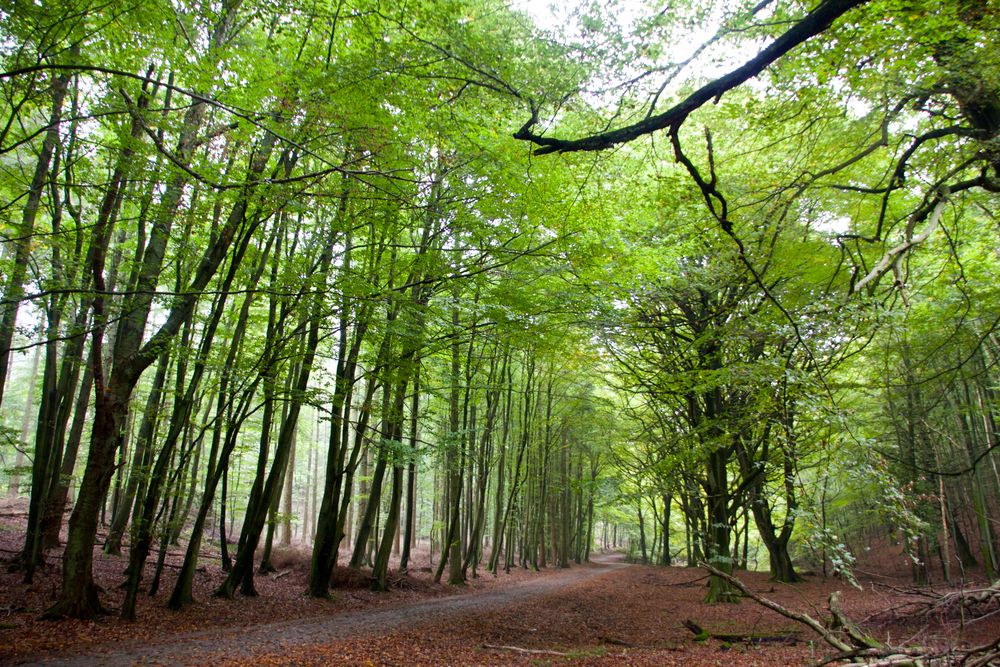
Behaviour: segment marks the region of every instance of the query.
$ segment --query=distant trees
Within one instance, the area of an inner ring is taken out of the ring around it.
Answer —
[[[646,450],[645,440],[661,437],[659,460],[644,477],[691,475],[691,451],[702,447],[704,471],[682,487],[681,507],[696,513],[708,559],[737,531],[737,514],[752,514],[776,578],[795,579],[788,551],[795,520],[817,506],[810,450],[835,443],[856,455],[852,480],[823,478],[819,521],[806,521],[817,540],[844,555],[826,520],[826,495],[868,487],[867,509],[904,534],[916,581],[926,581],[931,554],[936,548],[947,574],[949,539],[965,563],[971,552],[945,497],[964,485],[972,525],[996,499],[981,471],[996,464],[995,396],[969,385],[993,376],[991,352],[997,321],[977,308],[967,269],[995,276],[997,259],[975,249],[997,243],[991,216],[999,183],[995,143],[1000,126],[994,8],[988,3],[917,3],[902,7],[876,2],[822,2],[808,10],[746,3],[721,17],[718,31],[685,59],[666,48],[678,27],[661,21],[591,23],[594,45],[610,34],[628,43],[606,69],[620,84],[604,82],[590,95],[613,99],[614,112],[577,112],[562,98],[553,106],[529,100],[530,119],[513,135],[541,154],[599,151],[647,139],[650,150],[635,149],[641,179],[653,180],[656,205],[631,204],[634,232],[621,225],[625,243],[661,243],[662,258],[637,248],[611,291],[622,305],[608,336],[625,386],[642,395],[633,447]],[[754,57],[731,64],[725,74],[681,88],[682,72],[723,43],[743,43],[751,33],[767,45]],[[692,212],[683,193],[660,194],[675,180],[661,162],[665,154],[679,164],[704,206],[701,213]],[[874,392],[882,413],[846,414],[843,408]],[[929,308],[938,311],[943,340],[911,314]],[[975,529],[986,556],[995,552],[996,538],[986,521]],[[753,76],[768,90],[768,103],[742,87]],[[687,266],[701,262],[712,267],[692,281]],[[876,359],[865,350],[875,341],[887,356]],[[837,529],[856,533],[860,525],[844,522]],[[692,237],[711,249],[690,251]],[[696,232],[670,232],[695,221]],[[913,354],[928,339],[938,346]],[[961,348],[946,363],[939,354]],[[762,10],[785,21],[762,20]]]
[[[271,547],[274,523],[299,524],[301,473],[325,470],[302,538],[315,543],[310,592],[325,596],[340,546],[353,546],[352,567],[373,566],[373,588],[387,589],[389,559],[405,534],[407,549],[432,534],[440,564],[449,563],[452,584],[475,575],[483,562],[567,563],[589,522],[582,481],[591,445],[587,431],[569,424],[594,401],[588,388],[571,395],[585,370],[556,374],[557,347],[542,345],[564,315],[533,300],[516,300],[520,284],[548,281],[560,235],[544,212],[529,213],[532,188],[500,188],[521,158],[479,142],[476,115],[497,113],[489,96],[464,94],[448,77],[429,70],[438,47],[414,34],[408,18],[337,3],[286,12],[252,2],[232,0],[218,6],[158,5],[121,10],[109,24],[101,8],[52,5],[4,17],[3,32],[19,48],[3,53],[5,120],[0,147],[11,158],[0,186],[18,215],[5,239],[0,356],[5,380],[17,323],[38,319],[44,349],[30,489],[29,529],[20,562],[28,579],[55,543],[71,485],[75,495],[63,563],[63,588],[49,616],[93,617],[102,607],[92,576],[92,555],[101,525],[110,527],[105,549],[130,551],[122,616],[133,619],[148,557],[160,546],[151,589],[158,589],[167,546],[186,541],[188,551],[171,593],[170,606],[187,604],[202,540],[220,538],[228,575],[218,594],[252,593],[259,544]],[[235,518],[239,539],[231,563],[226,543]],[[503,16],[489,19],[509,33],[523,29]],[[490,149],[505,152],[508,165],[488,158]],[[545,374],[547,393],[542,394],[535,373]]]

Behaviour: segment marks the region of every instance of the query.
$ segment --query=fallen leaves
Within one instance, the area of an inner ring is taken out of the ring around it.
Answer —
[[[58,560],[39,573],[34,586],[24,586],[16,573],[0,572],[0,663],[101,651],[109,664],[134,664],[127,651],[141,647],[148,657],[164,646],[164,663],[239,665],[526,665],[666,665],[739,667],[813,664],[823,659],[825,650],[801,632],[796,643],[739,641],[740,637],[783,636],[801,630],[779,615],[747,600],[737,605],[705,605],[702,571],[684,568],[579,566],[568,571],[553,569],[539,573],[515,569],[511,575],[484,575],[461,588],[433,584],[426,552],[405,577],[394,573],[391,594],[371,593],[366,573],[339,567],[332,601],[304,597],[309,550],[300,548],[277,552],[278,575],[256,577],[260,597],[223,600],[210,596],[223,577],[217,561],[209,560],[196,582],[196,605],[176,614],[163,606],[176,571],[167,571],[159,596],[141,599],[135,624],[108,617],[93,622],[36,620],[58,590]],[[844,586],[843,582],[816,578],[792,586],[771,583],[763,573],[740,573],[747,586],[786,607],[807,613],[822,605],[833,590],[842,589],[841,608],[853,619],[868,619],[865,630],[878,636],[905,639],[919,632],[922,644],[945,646],[990,642],[1000,635],[1000,614],[962,628],[946,614],[885,615],[877,612],[920,600],[900,579],[896,588],[870,585],[862,592]],[[109,606],[120,605],[123,559],[95,552],[95,575]],[[321,642],[302,627],[336,623],[349,615],[354,619],[346,630]],[[0,531],[0,550],[17,551],[21,537],[15,529]],[[690,618],[709,638],[697,643],[682,622]],[[168,651],[179,645],[189,647],[179,658]],[[879,581],[892,580],[892,575],[880,574]],[[425,601],[448,597],[428,607]],[[180,558],[179,549],[168,558]]]

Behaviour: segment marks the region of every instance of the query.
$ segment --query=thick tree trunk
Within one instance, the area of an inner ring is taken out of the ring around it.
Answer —
[[[709,455],[707,469],[708,509],[710,525],[709,530],[708,562],[721,571],[731,575],[733,569],[733,564],[730,554],[730,540],[731,534],[730,525],[727,465],[727,457],[723,451],[716,450]],[[709,590],[706,598],[706,602],[737,602],[738,598],[730,584],[720,577],[712,576],[709,580]]]
[[[76,504],[69,523],[69,533],[63,559],[63,586],[59,600],[45,612],[48,617],[68,616],[85,619],[92,618],[102,611],[92,576],[92,550],[96,535],[98,520],[114,469],[113,463],[119,435],[127,414],[131,385],[113,377],[106,385],[104,377],[103,342],[106,319],[103,293],[106,288],[103,272],[112,222],[120,200],[119,194],[123,185],[125,174],[130,170],[134,150],[127,145],[122,151],[100,206],[87,259],[97,297],[93,301],[95,325],[91,352],[95,391],[95,413],[92,425],[90,449]],[[133,118],[130,135],[135,142],[141,134],[141,124]],[[139,103],[148,107],[148,97],[144,94]]]

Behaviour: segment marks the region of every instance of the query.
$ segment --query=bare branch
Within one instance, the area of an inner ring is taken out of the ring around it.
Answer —
[[[534,153],[539,155],[557,152],[594,151],[604,150],[612,147],[664,129],[677,130],[690,114],[712,100],[718,101],[727,92],[755,77],[784,55],[802,43],[826,30],[836,19],[857,6],[864,4],[868,0],[825,0],[820,5],[745,64],[727,74],[704,85],[686,98],[661,114],[649,116],[638,122],[618,129],[593,134],[575,139],[561,139],[534,133],[531,128],[537,123],[537,110],[532,109],[532,117],[513,135],[516,139],[528,141],[538,146]]]
[[[869,289],[874,288],[885,274],[895,266],[903,255],[914,247],[924,242],[936,230],[948,200],[948,191],[946,187],[937,197],[929,216],[927,227],[920,234],[913,236],[913,231],[919,217],[916,213],[908,223],[906,237],[902,242],[889,250],[869,273],[855,283],[851,290],[851,294],[856,293],[870,285]]]

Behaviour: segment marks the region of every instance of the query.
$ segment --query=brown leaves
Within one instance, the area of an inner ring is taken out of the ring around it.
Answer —
[[[156,598],[141,597],[135,624],[108,617],[92,622],[46,622],[37,620],[59,582],[58,566],[45,569],[31,588],[22,585],[17,574],[0,573],[0,663],[58,654],[73,656],[98,652],[111,663],[161,662],[173,664],[280,665],[582,665],[721,665],[725,667],[808,663],[816,658],[807,643],[695,641],[680,623],[690,617],[714,637],[777,636],[795,630],[787,619],[748,601],[738,605],[706,605],[699,571],[685,568],[626,567],[614,562],[538,573],[519,569],[498,577],[485,574],[462,588],[431,584],[426,552],[412,565],[409,576],[391,575],[400,585],[385,595],[367,590],[367,572],[337,570],[333,601],[305,597],[308,552],[277,554],[282,577],[257,577],[260,597],[220,600],[209,595],[223,578],[217,560],[206,559],[205,576],[197,578],[194,606],[182,612],[167,611],[163,592]],[[789,608],[809,613],[844,583],[816,578],[791,586],[771,583],[764,573],[740,573],[746,585]],[[1000,635],[1000,614],[969,626],[965,631],[918,613],[924,644],[982,643]],[[863,592],[846,589],[840,605],[849,617],[860,620],[905,601],[906,591]],[[120,605],[122,559],[95,553],[96,575],[110,606]],[[863,628],[874,635],[904,639],[914,633],[913,617],[878,618],[878,625]],[[0,530],[0,549],[17,550],[18,532]],[[170,569],[160,591],[169,591],[176,570]]]

